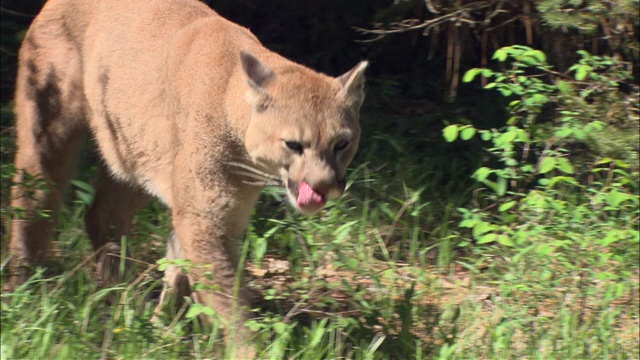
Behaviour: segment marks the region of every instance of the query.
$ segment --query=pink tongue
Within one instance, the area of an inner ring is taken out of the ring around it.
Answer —
[[[319,207],[324,205],[325,201],[324,197],[313,189],[307,182],[303,181],[298,185],[298,196],[297,200],[298,206],[303,207]]]

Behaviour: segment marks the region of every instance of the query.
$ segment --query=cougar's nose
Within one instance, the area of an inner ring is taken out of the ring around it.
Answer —
[[[346,180],[335,180],[333,181],[323,181],[314,183],[310,183],[314,190],[320,194],[328,200],[332,200],[340,196],[343,192],[345,188],[346,184]]]
[[[331,185],[323,182],[324,183],[312,183],[310,184],[315,191],[324,196],[326,196],[331,189]]]

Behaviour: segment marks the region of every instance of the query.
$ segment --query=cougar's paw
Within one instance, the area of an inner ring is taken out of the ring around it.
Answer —
[[[121,247],[117,244],[113,242],[107,242],[104,246],[99,257],[99,260],[97,264],[97,271],[96,275],[102,286],[107,286],[123,282],[125,278],[125,271],[129,264],[125,264],[125,269],[121,269],[121,258],[122,256]]]

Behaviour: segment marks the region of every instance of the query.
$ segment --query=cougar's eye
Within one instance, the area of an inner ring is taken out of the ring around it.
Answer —
[[[345,149],[349,146],[349,141],[345,140],[340,140],[342,141],[338,141],[334,146],[334,151],[339,152],[337,151],[341,151]]]
[[[285,145],[286,145],[289,150],[290,148],[290,150],[300,154],[303,152],[303,147],[301,143],[292,141],[285,141]]]

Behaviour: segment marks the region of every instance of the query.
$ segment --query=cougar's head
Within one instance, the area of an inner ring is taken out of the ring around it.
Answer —
[[[346,185],[346,170],[357,150],[360,135],[359,110],[364,99],[364,72],[368,62],[362,62],[342,76],[333,78],[292,63],[272,69],[251,54],[242,51],[240,58],[247,88],[246,99],[252,107],[252,116],[245,138],[245,146],[253,161],[263,166],[267,172],[280,177],[286,188],[291,203],[303,214],[315,214],[326,202],[341,195]]]

